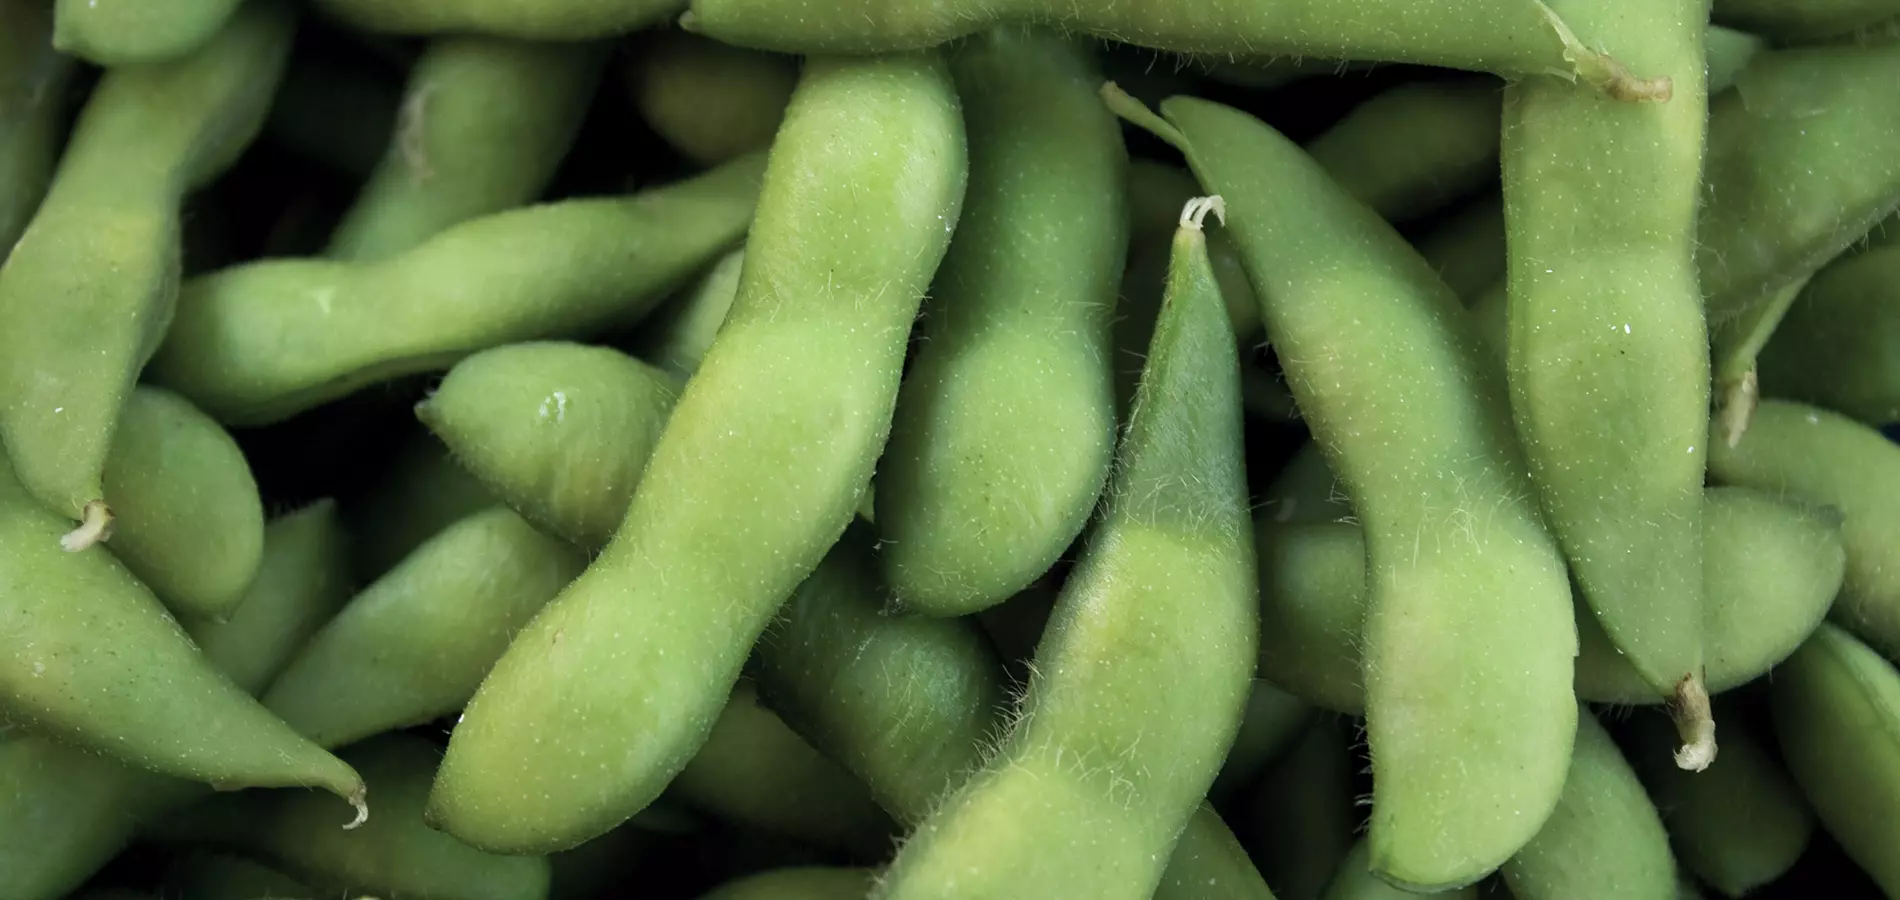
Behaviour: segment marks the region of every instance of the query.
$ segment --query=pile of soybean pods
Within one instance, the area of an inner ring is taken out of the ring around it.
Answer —
[[[805,900],[1365,900],[1435,894],[1456,898],[1900,897],[1900,455],[1879,429],[1900,415],[1900,0],[74,0],[0,0],[0,900],[60,898],[490,900],[609,897]]]

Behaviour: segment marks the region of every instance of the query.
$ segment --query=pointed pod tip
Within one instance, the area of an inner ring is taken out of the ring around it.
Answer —
[[[61,546],[66,552],[79,552],[110,539],[114,515],[103,499],[94,499],[83,505],[81,525],[59,538]]]

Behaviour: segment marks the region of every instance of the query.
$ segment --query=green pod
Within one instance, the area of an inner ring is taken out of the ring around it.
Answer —
[[[1672,738],[1669,727],[1658,716],[1637,715],[1628,730],[1628,755],[1659,810],[1683,867],[1724,896],[1738,898],[1781,877],[1792,868],[1807,846],[1815,826],[1814,815],[1785,770],[1738,716],[1725,715],[1732,708],[1717,704],[1725,725],[1720,755],[1705,772],[1689,773],[1671,764]]]
[[[1703,516],[1704,548],[1706,683],[1713,694],[1757,679],[1787,657],[1825,616],[1841,584],[1844,565],[1839,518],[1824,510],[1793,505],[1745,488],[1708,488]],[[1263,619],[1260,672],[1295,695],[1323,708],[1356,715],[1364,710],[1361,652],[1366,605],[1363,531],[1352,522],[1274,523],[1257,521]],[[1587,607],[1577,606],[1580,651],[1575,662],[1575,691],[1584,701],[1630,705],[1663,702],[1605,636]]]
[[[641,48],[630,75],[633,98],[644,121],[672,147],[698,165],[716,165],[743,154],[768,148],[779,126],[797,79],[797,60],[793,57],[728,46],[677,29],[653,33]]]
[[[345,516],[352,539],[353,569],[358,584],[368,584],[383,576],[428,540],[456,522],[502,502],[482,482],[453,459],[444,445],[425,431],[419,431],[393,450],[386,469],[360,495],[345,505]]]
[[[1280,524],[1339,521],[1357,525],[1349,498],[1326,460],[1325,455],[1317,443],[1308,441],[1297,450],[1270,484],[1262,506],[1264,513],[1257,521]]]
[[[316,0],[315,7],[344,24],[366,31],[401,34],[477,33],[538,40],[577,40],[626,34],[663,21],[685,8],[685,0],[413,0],[396,4],[387,0]]]
[[[871,887],[876,879],[870,870],[850,868],[800,867],[771,870],[741,877],[727,882],[700,896],[700,900],[860,900]]]
[[[19,736],[0,741],[0,895],[15,900],[53,900],[72,890],[120,852],[140,826],[209,792],[204,784],[165,776],[40,736]],[[264,560],[243,601],[228,621],[190,620],[188,632],[207,660],[248,693],[262,689],[296,650],[348,597],[346,542],[332,502],[325,501],[273,521],[267,528]]]
[[[412,68],[389,149],[333,233],[324,255],[343,260],[368,261],[398,255],[455,224],[529,203],[541,195],[574,141],[598,85],[608,50],[607,45],[541,43],[469,36],[443,38],[433,43]]]
[[[1499,196],[1487,195],[1465,205],[1414,241],[1415,248],[1469,308],[1487,291],[1502,283],[1506,275],[1504,207]]]
[[[669,795],[695,808],[730,821],[825,847],[881,855],[892,839],[891,823],[860,781],[823,756],[760,703],[752,682],[740,680],[700,749],[669,787]]]
[[[1624,104],[1556,78],[1525,79],[1505,89],[1501,160],[1509,258],[1506,368],[1515,425],[1549,529],[1563,550],[1581,596],[1605,632],[1658,695],[1670,699],[1684,740],[1681,765],[1700,770],[1714,757],[1716,741],[1703,680],[1703,494],[1709,422],[1709,345],[1695,265],[1697,207],[1706,120],[1703,0],[1553,0],[1567,19],[1604,39],[1627,64],[1669,75],[1675,87],[1667,104]]]
[[[1305,146],[1308,152],[1343,189],[1392,222],[1398,223],[1421,217],[1479,189],[1498,174],[1502,85],[1490,79],[1449,82],[1421,82],[1399,85],[1358,105],[1341,120]]]
[[[984,766],[918,825],[872,896],[882,898],[1066,896],[1148,898],[1162,881],[1168,855],[1204,797],[1240,724],[1253,667],[1259,625],[1242,453],[1238,359],[1202,234],[1202,218],[1221,209],[1219,197],[1187,203],[1175,238],[1168,290],[1102,513],[1050,616],[1017,717]]]
[[[1667,81],[1649,81],[1593,48],[1595,34],[1578,35],[1544,3],[1503,0],[1406,0],[1373,4],[1314,4],[1292,0],[1205,0],[1186,6],[1170,2],[1099,0],[964,0],[953,4],[924,0],[836,0],[819,11],[797,4],[758,0],[694,0],[680,23],[686,28],[735,45],[798,53],[875,53],[935,46],[1005,22],[1035,22],[1059,31],[1080,33],[1150,48],[1224,58],[1286,56],[1358,61],[1413,63],[1492,72],[1509,77],[1558,73],[1628,100],[1667,98]]]
[[[1716,386],[1728,405],[1744,404],[1756,353],[1786,308],[1785,289],[1812,274],[1900,205],[1900,98],[1889,86],[1900,82],[1900,41],[1877,45],[1778,50],[1757,55],[1737,77],[1736,89],[1710,103],[1707,151],[1696,251],[1713,347]]]
[[[52,44],[53,16],[42,0],[0,0],[0,264],[4,261],[38,207],[52,176],[63,137],[65,91],[76,68],[73,59],[55,50]]]
[[[1073,542],[1090,516],[1107,478],[1116,432],[1110,325],[1128,241],[1125,194],[1127,158],[1117,121],[1094,93],[1102,78],[1083,46],[1052,34],[1005,29],[974,36],[949,56],[969,128],[971,188],[954,238],[935,281],[874,485],[882,558],[894,608],[913,614],[948,616],[973,613],[1006,600],[1044,572]]]
[[[1211,805],[1202,804],[1190,817],[1176,842],[1151,900],[1274,900],[1274,896],[1245,850]]]
[[[1232,107],[1177,96],[1161,104],[1164,123],[1142,109],[1127,112],[1178,144],[1205,187],[1226,198],[1234,232],[1262,303],[1262,315],[1301,412],[1367,528],[1369,616],[1364,639],[1374,799],[1369,838],[1372,864],[1381,876],[1416,890],[1447,889],[1478,881],[1523,844],[1557,801],[1575,728],[1571,678],[1576,639],[1566,567],[1541,519],[1511,424],[1504,386],[1483,362],[1456,298],[1383,218],[1339,189],[1309,156],[1269,127]]]
[[[1278,900],[1318,900],[1355,843],[1356,812],[1352,784],[1352,760],[1344,722],[1328,717],[1312,723],[1294,747],[1251,790],[1244,804],[1251,851]]]
[[[1760,379],[1767,393],[1825,407],[1874,425],[1900,420],[1900,295],[1900,246],[1884,246],[1838,259],[1808,282],[1759,358]]]
[[[549,891],[549,866],[546,857],[493,855],[479,851],[425,825],[421,814],[440,755],[439,747],[419,737],[390,733],[345,750],[341,756],[361,772],[378,800],[377,814],[354,832],[335,828],[328,808],[306,791],[249,791],[213,797],[151,828],[152,836],[160,842],[201,844],[234,850],[263,860],[331,896],[381,895],[424,900],[543,900]]]
[[[1674,900],[1677,896],[1677,869],[1660,816],[1616,744],[1587,708],[1578,715],[1577,741],[1560,803],[1532,840],[1501,867],[1504,880],[1516,900],[1557,900],[1614,897],[1635,900]]]
[[[220,854],[190,856],[172,865],[165,875],[164,895],[195,900],[256,900],[267,898],[318,900],[317,892],[293,878],[263,864],[240,856]]]
[[[1236,792],[1249,787],[1313,728],[1317,710],[1304,701],[1267,681],[1256,678],[1253,682],[1240,727],[1209,793],[1210,799],[1219,802]]]
[[[59,49],[106,68],[166,62],[192,54],[212,40],[234,15],[243,0],[56,0],[54,42]]]
[[[809,60],[772,150],[733,310],[702,366],[685,387],[615,538],[580,578],[525,628],[482,685],[455,731],[429,807],[432,822],[476,846],[507,853],[561,850],[607,830],[649,804],[703,743],[753,643],[853,517],[889,428],[911,324],[959,213],[966,172],[961,114],[947,69],[935,55]]]
[[[242,599],[263,558],[265,526],[263,506],[247,460],[229,433],[176,393],[141,385],[128,396],[102,481],[113,501],[115,517],[111,552],[177,614],[218,618],[228,617]]]
[[[263,704],[299,732],[324,747],[340,747],[389,730],[425,723],[461,708],[518,630],[585,567],[585,556],[570,545],[542,534],[510,509],[492,507],[449,526],[350,601],[339,614],[309,640],[263,694]]]
[[[293,55],[264,127],[264,138],[302,158],[358,180],[367,180],[384,157],[402,102],[401,84],[378,70],[308,54]]]
[[[259,425],[275,422],[377,382],[448,367],[473,352],[516,341],[588,335],[637,321],[674,288],[742,237],[752,216],[763,158],[752,155],[683,182],[626,197],[574,199],[503,212],[464,222],[397,256],[368,264],[309,259],[269,260],[239,266],[193,280],[180,296],[177,318],[151,365],[154,380],[179,392],[228,425]]]
[[[743,246],[728,253],[708,268],[696,283],[670,300],[645,322],[631,340],[630,349],[633,355],[682,380],[691,376],[710,349],[730,310],[737,293],[745,252]]]
[[[1889,896],[1900,891],[1900,857],[1893,853],[1900,814],[1900,673],[1869,646],[1826,623],[1777,671],[1769,696],[1775,731],[1786,765],[1826,830]]]
[[[1757,55],[1767,49],[1767,42],[1756,34],[1715,25],[1710,25],[1705,36],[1704,47],[1707,63],[1707,94],[1713,97],[1732,86],[1738,76]]]
[[[1419,895],[1395,887],[1373,874],[1369,866],[1369,847],[1367,841],[1361,840],[1354,845],[1328,883],[1322,900],[1411,900]],[[1478,900],[1480,893],[1476,886],[1468,886],[1431,895],[1446,900]]]
[[[1838,414],[1792,402],[1765,400],[1755,412],[1753,424],[1735,448],[1716,443],[1709,460],[1712,479],[1831,506],[1843,516],[1840,532],[1845,552],[1845,576],[1830,617],[1887,654],[1900,656],[1900,560],[1893,555],[1900,546],[1900,449],[1877,431]]]
[[[507,345],[475,354],[454,366],[435,392],[416,408],[417,417],[447,445],[451,454],[522,515],[553,534],[590,550],[606,545],[622,518],[684,381],[614,350],[568,343],[536,342]]]
[[[80,117],[46,198],[0,272],[0,439],[21,483],[52,510],[87,523],[68,543],[77,550],[99,539],[111,519],[101,482],[117,421],[135,381],[172,319],[180,268],[179,207],[185,193],[206,183],[232,163],[259,130],[290,46],[296,10],[280,0],[260,0],[245,7],[210,43],[176,62],[113,69],[100,81]]]
[[[1900,18],[1900,3],[1895,0],[1803,0],[1797,3],[1786,0],[1714,0],[1711,13],[1716,21],[1783,42],[1807,42],[1847,36],[1867,27]]]

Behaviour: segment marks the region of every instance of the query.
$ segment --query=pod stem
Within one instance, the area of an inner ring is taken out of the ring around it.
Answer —
[[[1737,445],[1746,432],[1759,401],[1759,382],[1757,370],[1752,366],[1738,378],[1719,384],[1720,392],[1718,419],[1722,438],[1728,447],[1733,448]]]
[[[1617,100],[1632,102],[1666,102],[1673,96],[1673,82],[1670,77],[1638,78],[1619,61],[1607,54],[1591,49],[1581,42],[1557,13],[1541,0],[1534,0],[1563,46],[1565,58],[1575,67],[1571,74]]]
[[[1697,772],[1705,770],[1716,758],[1717,748],[1710,698],[1700,677],[1690,673],[1677,682],[1669,707],[1683,745],[1675,752],[1676,765],[1681,769]]]
[[[359,785],[343,798],[355,809],[355,816],[351,821],[343,826],[343,830],[353,830],[363,825],[368,820],[369,810],[366,799],[367,793],[367,785]]]
[[[114,516],[104,500],[96,499],[87,502],[83,507],[81,525],[59,538],[62,548],[68,552],[80,552],[110,538]]]

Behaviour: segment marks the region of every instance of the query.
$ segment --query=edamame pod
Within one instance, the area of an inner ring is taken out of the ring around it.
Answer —
[[[1123,321],[1132,317],[1118,304],[1116,317],[1116,354],[1131,357],[1135,363],[1128,380],[1127,399],[1131,400],[1152,335],[1165,283],[1172,238],[1182,205],[1202,193],[1192,175],[1181,167],[1138,158],[1129,162],[1127,191],[1130,227],[1129,270],[1146,265],[1153,269],[1151,280],[1145,272],[1141,284],[1152,287],[1152,299],[1136,312],[1142,323],[1138,333],[1123,334]],[[1231,236],[1220,230],[1206,235],[1211,262],[1238,339],[1244,343],[1255,338],[1260,328],[1258,305]],[[1124,288],[1121,305],[1131,299]],[[1123,274],[1123,285],[1130,283],[1129,274]]]
[[[1801,498],[1833,506],[1843,517],[1841,533],[1846,563],[1840,595],[1829,616],[1887,654],[1900,656],[1900,560],[1893,555],[1900,542],[1900,449],[1875,430],[1835,413],[1791,402],[1770,400],[1762,402],[1746,435],[1734,448],[1719,444],[1710,453],[1710,475],[1718,481]]]
[[[1306,150],[1342,188],[1392,222],[1399,223],[1425,215],[1476,190],[1497,173],[1502,85],[1491,79],[1450,82],[1419,82],[1399,85],[1360,104],[1335,125],[1306,145]]]
[[[306,791],[248,791],[212,798],[154,827],[154,837],[162,841],[198,843],[233,849],[262,859],[331,896],[377,895],[445,900],[544,900],[549,888],[549,866],[545,857],[495,855],[478,851],[426,826],[421,815],[431,777],[440,758],[440,748],[422,738],[390,733],[343,751],[343,757],[361,771],[378,800],[378,815],[356,832],[335,829],[328,809]]]
[[[408,34],[476,33],[539,40],[575,40],[624,34],[658,23],[684,8],[685,0],[407,0],[399,3],[388,0],[319,0],[314,4],[325,13],[350,26],[367,31]]]
[[[651,452],[684,381],[612,349],[557,342],[530,342],[489,349],[458,362],[431,396],[416,407],[416,414],[448,447],[451,454],[522,515],[556,535],[591,551],[605,545],[623,518]]]
[[[108,534],[111,514],[100,482],[118,418],[133,384],[171,321],[179,276],[179,206],[184,193],[204,184],[232,163],[258,131],[290,46],[296,10],[281,0],[257,0],[239,12],[211,42],[177,62],[114,69],[100,82],[80,116],[49,193],[0,273],[0,437],[20,482],[49,508],[85,523],[62,543],[81,550]]]
[[[394,449],[386,470],[358,500],[345,506],[345,516],[352,539],[353,568],[358,584],[368,584],[382,577],[424,543],[454,523],[502,502],[478,479],[457,463],[439,440],[421,429]]]
[[[1285,0],[1204,0],[1189,7],[1168,3],[1097,0],[964,0],[952,4],[919,0],[837,0],[818,12],[804,5],[758,0],[694,0],[681,25],[729,44],[798,53],[874,53],[934,46],[1004,22],[1035,22],[1063,32],[1079,32],[1148,48],[1229,58],[1287,56],[1416,63],[1492,72],[1509,77],[1555,73],[1581,81],[1616,97],[1634,100],[1667,99],[1668,79],[1648,79],[1655,73],[1627,71],[1620,62],[1590,47],[1597,35],[1578,35],[1543,2],[1501,2],[1497,0],[1406,0],[1376,4],[1315,4]]]
[[[1706,102],[1703,0],[1552,0],[1561,13],[1607,42],[1626,63],[1669,76],[1675,92],[1666,104],[1624,104],[1552,77],[1525,79],[1506,88],[1502,135],[1503,193],[1509,252],[1507,369],[1513,418],[1550,531],[1563,550],[1582,596],[1606,634],[1672,709],[1683,739],[1679,764],[1700,771],[1714,758],[1718,746],[1703,678],[1702,496],[1709,417],[1709,341],[1694,261]]]
[[[4,261],[40,203],[52,175],[61,142],[66,88],[76,67],[73,59],[55,50],[52,43],[53,16],[41,0],[0,0],[0,264]]]
[[[643,119],[673,148],[697,164],[712,165],[770,146],[798,78],[796,58],[728,46],[686,32],[669,30],[653,33],[644,44],[632,71],[634,97]]]
[[[712,345],[736,297],[745,254],[742,247],[723,256],[705,272],[698,282],[660,308],[633,337],[630,348],[633,355],[682,380],[688,378],[697,368]]]
[[[243,0],[58,0],[54,5],[55,24],[54,41],[58,48],[106,68],[171,61],[192,53],[207,44],[231,19]]]
[[[222,619],[232,613],[258,569],[264,550],[264,510],[249,464],[234,440],[214,421],[178,395],[159,388],[139,386],[129,396],[107,460],[103,484],[114,501],[115,521],[111,552],[162,601],[178,614]]]
[[[1571,677],[1576,638],[1566,568],[1539,515],[1511,425],[1504,387],[1483,362],[1456,298],[1384,220],[1343,192],[1299,148],[1259,121],[1227,106],[1178,96],[1162,103],[1163,122],[1144,109],[1126,111],[1180,146],[1204,187],[1224,196],[1267,326],[1301,411],[1366,526],[1370,607],[1365,633],[1368,725],[1374,775],[1370,857],[1380,876],[1415,889],[1449,889],[1481,879],[1524,844],[1556,803],[1575,729]]]
[[[1503,878],[1516,900],[1557,900],[1611,896],[1636,900],[1677,900],[1677,869],[1660,816],[1617,746],[1588,709],[1579,709],[1577,739],[1561,801],[1535,837],[1502,867]]]
[[[910,326],[959,213],[966,172],[961,116],[947,69],[932,55],[809,60],[773,148],[733,310],[707,358],[684,390],[616,537],[589,569],[523,631],[484,682],[455,731],[430,803],[430,821],[476,846],[513,852],[562,849],[605,831],[651,802],[702,742],[758,634],[850,522],[888,432]]]
[[[1715,0],[1711,14],[1718,21],[1784,42],[1812,41],[1848,35],[1863,28],[1900,17],[1900,3],[1893,0],[1807,0],[1803,3],[1784,0]]]
[[[699,900],[859,900],[874,883],[874,873],[864,869],[844,868],[806,867],[778,869],[749,875],[725,883],[701,896]]]
[[[165,776],[40,736],[25,735],[0,741],[0,895],[15,900],[51,900],[65,895],[120,852],[138,828],[210,791],[204,784]],[[332,502],[324,501],[273,521],[267,528],[264,560],[244,600],[225,623],[189,619],[188,632],[206,659],[247,692],[260,691],[294,652],[348,597],[348,562],[344,536]]]
[[[638,320],[668,293],[745,234],[758,193],[762,158],[751,155],[686,181],[626,197],[567,200],[498,213],[462,223],[397,256],[368,264],[308,259],[269,260],[237,266],[193,280],[182,292],[176,320],[151,365],[154,380],[177,391],[229,426],[273,423],[379,381],[448,367],[471,353],[504,343],[554,337],[579,337]]]
[[[1696,249],[1714,354],[1716,390],[1724,407],[1742,407],[1733,418],[1742,425],[1753,402],[1753,357],[1786,309],[1785,290],[1818,269],[1900,205],[1900,128],[1900,95],[1886,86],[1900,82],[1900,42],[1866,46],[1780,50],[1757,55],[1737,77],[1736,90],[1711,103],[1707,125],[1708,145]],[[1723,439],[1732,445],[1741,431],[1731,427]]]
[[[1769,694],[1775,730],[1786,764],[1827,831],[1889,896],[1900,891],[1900,857],[1891,852],[1897,838],[1895,826],[1900,814],[1900,673],[1871,648],[1831,624],[1824,624],[1777,672]]]
[[[1486,291],[1502,283],[1506,273],[1504,208],[1500,196],[1488,195],[1467,204],[1414,241],[1414,247],[1469,308]]]
[[[1628,755],[1656,803],[1683,867],[1726,897],[1738,898],[1781,877],[1798,861],[1814,829],[1814,816],[1788,775],[1738,716],[1724,716],[1725,732],[1721,756],[1705,772],[1689,774],[1669,764],[1670,746],[1669,729],[1656,716],[1638,715],[1630,722]],[[1731,708],[1725,704],[1718,704],[1718,712]]]
[[[1313,727],[1317,711],[1305,702],[1264,679],[1255,678],[1253,682],[1240,727],[1209,793],[1210,800],[1221,801],[1234,792],[1251,785],[1271,767]]]
[[[1001,603],[1048,569],[1082,530],[1106,482],[1116,431],[1110,324],[1128,242],[1125,193],[1127,158],[1117,121],[1094,94],[1102,78],[1083,46],[1052,34],[1001,28],[972,37],[949,56],[969,128],[971,187],[955,237],[938,273],[877,474],[875,493],[883,566],[896,610],[934,616],[964,615]]]
[[[1312,723],[1290,753],[1250,790],[1245,812],[1252,851],[1278,900],[1318,900],[1353,846],[1356,814],[1352,786],[1351,756],[1342,723],[1328,717]]]
[[[825,847],[881,855],[892,840],[891,823],[861,782],[813,749],[774,714],[759,704],[756,689],[750,681],[739,681],[703,745],[670,786],[668,794],[691,806],[740,825],[747,825]]]
[[[1840,588],[1844,568],[1840,519],[1828,511],[1793,505],[1745,488],[1708,488],[1703,516],[1704,542],[1706,681],[1711,693],[1728,690],[1759,677],[1788,656],[1822,620]],[[1256,524],[1261,560],[1263,628],[1260,672],[1296,695],[1323,708],[1357,715],[1363,710],[1361,649],[1366,605],[1363,532],[1352,522],[1274,523],[1263,514]],[[1605,637],[1587,607],[1576,609],[1580,641],[1574,686],[1579,697],[1592,702],[1637,705],[1662,701]]]
[[[1761,380],[1770,394],[1826,407],[1874,426],[1900,420],[1900,356],[1895,351],[1900,322],[1900,245],[1875,248],[1836,260],[1807,283],[1759,358]]]
[[[389,149],[334,232],[324,255],[343,260],[370,261],[400,254],[447,228],[470,219],[516,207],[539,197],[573,142],[598,85],[608,51],[607,45],[541,43],[469,36],[443,38],[433,43],[412,68]]]
[[[468,699],[517,631],[585,567],[585,556],[575,548],[539,532],[510,509],[494,508],[467,517],[437,534],[355,598],[305,644],[263,695],[263,705],[322,747],[340,747],[388,730],[424,723],[458,710]]]
[[[1102,515],[1060,596],[1040,644],[1018,718],[984,766],[917,826],[872,896],[879,898],[1066,896],[1147,898],[1160,883],[1166,859],[1210,785],[1239,725],[1256,653],[1258,619],[1241,443],[1238,359],[1202,235],[1202,219],[1222,202],[1214,196],[1188,202],[1175,239],[1168,291]]]
[[[1419,895],[1395,887],[1373,874],[1369,866],[1369,850],[1367,841],[1361,840],[1354,845],[1331,879],[1323,896],[1324,900],[1412,900]],[[1479,900],[1479,891],[1474,885],[1430,895],[1445,900]]]
[[[165,895],[196,900],[258,900],[262,898],[298,898],[302,900],[317,900],[317,892],[287,875],[253,860],[229,854],[193,856],[171,867],[166,874],[163,890]]]

